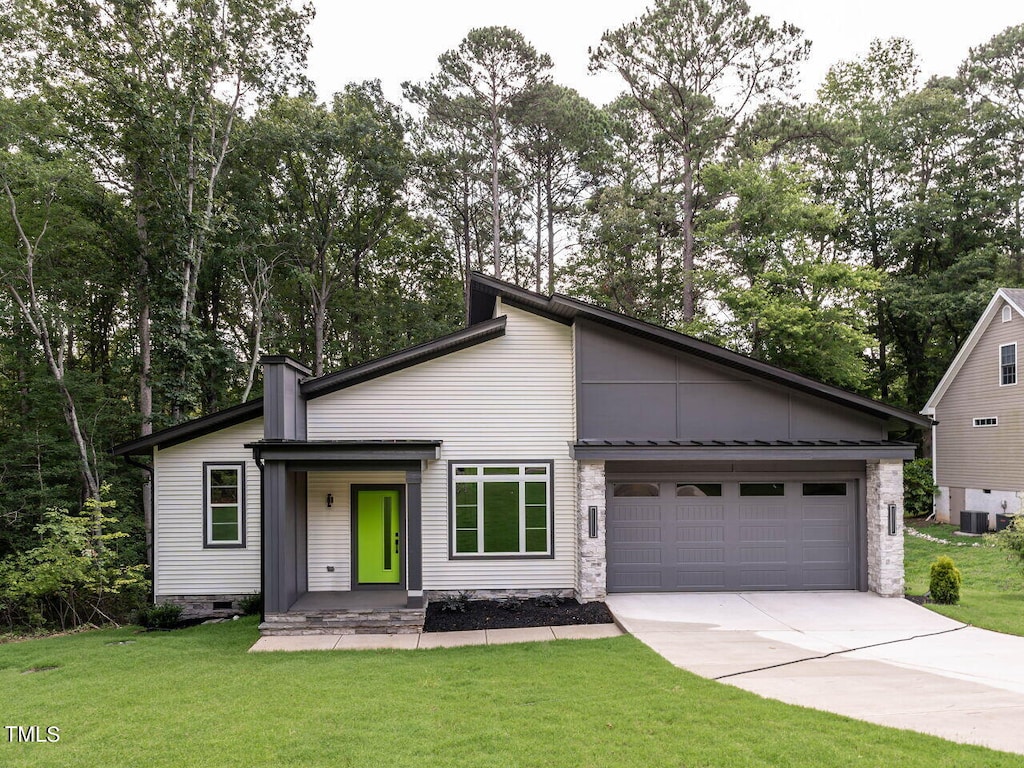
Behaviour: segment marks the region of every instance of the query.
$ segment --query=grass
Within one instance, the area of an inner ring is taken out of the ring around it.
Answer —
[[[930,566],[939,555],[947,555],[953,559],[962,576],[960,604],[952,606],[928,604],[929,608],[959,621],[979,627],[1016,635],[1024,635],[1024,576],[1018,566],[1007,558],[1006,554],[982,539],[954,535],[955,526],[925,523],[909,523],[922,532],[949,542],[981,542],[981,546],[955,546],[928,541],[909,535],[905,536],[905,561],[906,593],[913,595],[921,595],[927,592]]]
[[[0,766],[217,766],[357,766],[361,768],[415,766],[671,766],[691,768],[831,766],[976,767],[1020,766],[1019,757],[775,702],[677,670],[633,638],[411,651],[246,654],[257,635],[253,618],[172,632],[137,634],[129,628],[0,645],[0,725],[59,726],[59,743],[9,743],[0,729]]]

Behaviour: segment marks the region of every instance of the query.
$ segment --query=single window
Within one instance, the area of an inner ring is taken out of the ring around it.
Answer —
[[[451,465],[451,477],[453,486],[451,520],[453,555],[506,555],[542,556],[552,554],[551,530],[551,465],[532,463],[528,465]]]
[[[1010,322],[1012,319],[1012,308],[1008,305],[1004,305],[1002,309],[1002,322]]]
[[[1016,343],[1013,343],[1000,346],[1000,386],[1013,385],[1017,383],[1016,362]]]
[[[847,484],[842,481],[837,483],[802,483],[802,496],[847,496]]]
[[[998,426],[998,417],[981,417],[973,419],[973,427],[993,427]]]
[[[722,497],[722,485],[711,483],[677,483],[676,488],[676,497]]]
[[[244,464],[214,464],[206,463],[204,467],[204,546],[209,547],[244,547]]]
[[[739,488],[739,495],[742,497],[780,497],[785,495],[785,483],[740,483]]]
[[[613,483],[613,497],[657,497],[661,494],[658,484],[648,483]]]

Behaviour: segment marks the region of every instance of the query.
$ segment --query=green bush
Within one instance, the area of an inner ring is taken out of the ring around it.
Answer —
[[[116,505],[112,500],[88,499],[80,514],[73,514],[65,509],[48,509],[35,529],[39,545],[0,560],[0,619],[12,629],[69,629],[81,625],[116,621],[129,614],[144,598],[148,585],[144,572],[148,566],[127,564],[117,545],[129,534],[121,532],[105,532],[118,521],[105,513]],[[100,493],[105,496],[110,489],[104,485]]]
[[[1015,517],[1003,531],[985,537],[1007,553],[1008,557],[1024,571],[1024,514]]]
[[[960,597],[961,573],[956,567],[952,559],[947,556],[939,556],[931,566],[930,573],[929,593],[932,601],[939,604],[953,605],[959,602]]]
[[[905,515],[912,517],[928,516],[933,511],[934,499],[938,489],[933,483],[932,464],[931,459],[916,459],[904,463],[904,507]]]
[[[172,629],[178,625],[182,610],[182,606],[172,603],[165,603],[137,610],[136,623],[148,629]]]
[[[262,593],[254,593],[243,598],[239,602],[239,608],[244,615],[255,615],[261,613],[263,602]]]
[[[437,600],[441,611],[464,613],[468,610],[469,604],[473,597],[472,591],[461,591],[457,593],[449,593],[442,596]]]

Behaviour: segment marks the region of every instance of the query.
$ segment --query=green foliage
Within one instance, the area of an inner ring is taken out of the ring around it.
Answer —
[[[254,593],[243,598],[239,602],[239,608],[244,615],[257,615],[262,612],[263,604],[263,597],[262,593]]]
[[[442,611],[463,613],[467,611],[470,602],[473,598],[473,593],[470,591],[462,591],[455,593],[446,593],[437,600]]]
[[[524,603],[522,598],[516,595],[512,594],[501,599],[500,604],[500,609],[510,612],[519,612],[523,607]]]
[[[932,461],[928,459],[916,459],[904,462],[903,474],[904,482],[904,514],[911,517],[920,517],[930,515],[934,508],[934,497],[938,490],[933,481]]]
[[[1014,562],[1024,571],[1024,515],[1015,516],[1009,526],[1002,531],[987,536],[986,538],[993,543],[1006,554],[1009,559]]]
[[[147,629],[172,629],[178,626],[183,608],[179,605],[172,603],[163,603],[157,605],[140,608],[135,613],[135,622]]]
[[[946,556],[939,556],[930,568],[929,593],[931,600],[941,605],[956,605],[960,600],[961,574],[950,557]]]
[[[116,506],[113,500],[98,500],[89,498],[80,514],[71,514],[65,509],[48,509],[35,529],[38,539],[35,547],[9,556],[0,562],[0,614],[9,626],[69,628],[88,623],[112,621],[125,615],[143,595],[148,585],[144,575],[147,566],[126,563],[117,546],[127,533],[104,530],[117,521],[104,512]]]

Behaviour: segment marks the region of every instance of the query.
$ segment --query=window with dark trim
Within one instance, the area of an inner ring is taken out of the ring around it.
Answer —
[[[722,497],[722,485],[718,483],[676,483],[676,497]]]
[[[739,493],[740,497],[776,497],[785,496],[785,483],[739,483]]]
[[[552,554],[552,464],[548,462],[526,462],[522,463],[454,463],[450,464],[451,494],[451,556],[547,556]]]
[[[244,489],[244,463],[204,463],[204,547],[245,547]]]
[[[844,482],[818,482],[814,483],[802,483],[802,495],[806,497],[811,496],[847,496],[847,484]]]
[[[973,427],[993,427],[998,426],[998,417],[977,417],[973,419]]]
[[[1014,385],[1017,383],[1016,360],[1016,342],[1000,346],[1000,386]]]
[[[613,497],[658,497],[660,494],[660,489],[657,483],[613,483]]]

